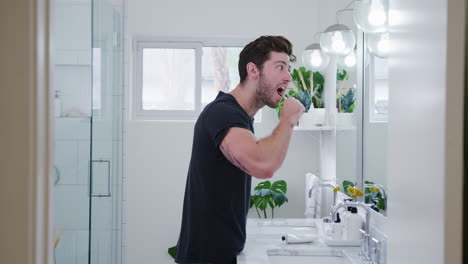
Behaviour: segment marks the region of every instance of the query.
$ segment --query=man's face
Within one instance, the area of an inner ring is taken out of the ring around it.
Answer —
[[[270,59],[265,62],[261,71],[260,72],[259,83],[257,89],[257,97],[263,104],[268,106],[272,108],[276,108],[284,94],[291,80],[290,71],[291,67],[289,61],[289,56],[285,53],[276,52],[272,51],[270,54]]]

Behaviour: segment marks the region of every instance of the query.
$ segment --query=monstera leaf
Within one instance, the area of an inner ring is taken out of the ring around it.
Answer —
[[[355,93],[354,89],[349,89],[345,96],[341,97],[341,106],[343,110],[343,112],[348,113],[352,113],[354,110],[355,104],[354,106],[355,98]]]
[[[261,217],[259,211],[263,211],[264,218],[267,218],[267,214],[266,211],[269,205],[271,209],[272,218],[274,218],[274,208],[279,207],[289,200],[286,195],[287,189],[287,183],[283,180],[279,180],[271,184],[271,181],[264,181],[259,183],[254,189],[251,196],[250,208],[255,207],[255,208],[260,219]]]
[[[310,109],[312,102],[311,97],[308,91],[304,91],[300,90],[298,92],[299,96],[298,100],[301,102],[304,107],[306,112]]]

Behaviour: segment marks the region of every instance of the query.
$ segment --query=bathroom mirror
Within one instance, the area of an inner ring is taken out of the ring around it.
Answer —
[[[358,151],[357,146],[358,143],[357,138],[358,127],[359,109],[357,97],[361,92],[358,86],[358,63],[357,59],[361,57],[358,53],[359,49],[355,49],[354,54],[355,58],[354,62],[347,61],[343,58],[338,59],[338,64],[337,93],[336,140],[336,184],[343,188],[343,181],[349,181],[355,183],[357,178],[357,155]],[[357,41],[360,34],[354,22],[352,12],[347,11],[339,13],[337,22],[345,25],[352,29]],[[342,117],[351,116],[351,121],[344,123]],[[348,98],[352,98],[352,100],[345,100]]]
[[[380,196],[383,200],[378,205],[382,214],[386,215],[386,202],[388,194],[386,193],[387,163],[387,141],[388,107],[388,60],[387,55],[388,43],[388,34],[381,33],[379,34],[364,34],[363,43],[363,81],[364,95],[362,132],[363,150],[363,179],[364,183],[373,183],[375,187],[379,188]]]
[[[356,37],[356,65],[352,67],[347,67],[340,58],[338,68],[337,93],[337,103],[338,111],[337,115],[336,146],[336,184],[343,188],[345,180],[351,182],[364,189],[368,196],[366,203],[375,203],[380,213],[386,216],[386,200],[388,196],[386,192],[387,150],[388,93],[388,60],[387,56],[388,48],[388,33],[372,34],[366,34],[359,30],[355,24],[353,11],[338,11],[345,7],[337,5],[336,9],[337,15],[337,22],[345,25],[352,29]],[[340,116],[346,112],[340,104],[340,96],[344,96],[350,89],[354,94],[354,105],[352,113],[353,117],[352,126],[347,128],[340,125]],[[346,80],[339,80],[343,78],[344,69],[348,75]]]

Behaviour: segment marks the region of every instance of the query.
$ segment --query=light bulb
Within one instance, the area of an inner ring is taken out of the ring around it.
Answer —
[[[311,55],[311,65],[315,67],[317,67],[321,66],[322,62],[323,62],[322,57],[319,51],[318,50],[314,50]]]
[[[315,43],[308,45],[305,49],[302,55],[302,60],[304,64],[305,67],[309,70],[315,71],[319,71],[326,67],[328,65],[329,61],[329,57],[325,54],[323,53],[319,44],[318,43]]]
[[[354,6],[354,19],[357,27],[366,33],[371,33],[384,32],[388,30],[388,20],[389,5],[388,0],[357,0]]]
[[[390,50],[389,35],[387,31],[386,33],[368,34],[367,35],[367,41],[366,41],[369,52],[374,55],[381,58],[385,58],[387,57]]]
[[[351,53],[355,45],[356,41],[353,31],[348,27],[344,25],[340,24],[335,24],[328,27],[325,31],[321,33],[320,38],[320,45],[324,53],[331,55],[341,56],[345,56]]]
[[[342,33],[338,31],[333,33],[332,42],[333,49],[337,52],[341,52],[345,49],[346,45],[343,39]]]
[[[387,15],[385,11],[384,7],[380,1],[378,0],[372,0],[371,3],[370,11],[368,17],[369,24],[373,26],[378,27],[382,26],[386,23],[387,19]]]
[[[352,53],[346,56],[344,60],[344,64],[349,68],[354,67],[356,64],[356,57],[353,51]]]
[[[357,63],[356,52],[356,50],[353,50],[351,53],[345,56],[339,58],[337,62],[343,68],[350,70],[354,69]]]

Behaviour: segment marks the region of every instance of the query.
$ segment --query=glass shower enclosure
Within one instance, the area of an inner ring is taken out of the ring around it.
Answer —
[[[122,35],[123,0],[55,0],[53,3],[54,51],[55,127],[55,172],[54,176],[55,222],[56,233],[54,246],[55,264],[117,264],[122,262],[121,238],[122,134],[122,82],[123,54]]]

